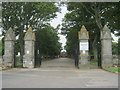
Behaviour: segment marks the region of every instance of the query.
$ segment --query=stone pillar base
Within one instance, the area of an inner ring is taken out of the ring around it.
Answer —
[[[85,56],[81,55],[80,58],[79,68],[82,69],[90,69],[90,67],[89,56]]]
[[[84,65],[85,64],[89,64],[89,56],[87,55],[80,55],[80,64]]]
[[[112,59],[112,55],[103,55],[102,58],[102,67],[112,67],[113,65]]]
[[[24,55],[23,58],[23,67],[28,68],[34,68],[34,61],[33,57],[32,57],[28,55]]]
[[[7,66],[14,67],[14,62],[13,58],[15,57],[11,56],[8,56],[4,55],[3,58],[4,61],[3,62],[2,61],[3,65]]]

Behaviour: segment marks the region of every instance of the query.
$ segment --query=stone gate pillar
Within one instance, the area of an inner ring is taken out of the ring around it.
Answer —
[[[89,68],[89,40],[88,42],[89,39],[88,32],[85,27],[84,25],[83,25],[80,32],[79,33],[80,36],[79,37],[80,42],[79,45],[80,49],[80,53],[79,58],[80,58],[79,63],[79,67],[82,68]]]
[[[32,30],[31,26],[26,33],[24,39],[25,44],[24,49],[25,49],[25,53],[23,57],[23,67],[32,68],[34,68],[35,64],[35,59],[34,56],[35,58],[34,51],[35,51],[34,48],[35,44],[34,46],[35,42],[35,34]]]
[[[107,67],[105,66],[109,67],[107,66],[112,66],[112,40],[111,33],[110,29],[108,29],[107,25],[105,25],[102,32],[101,37],[101,42],[102,48],[101,46],[102,50],[101,55],[102,63],[102,67]]]
[[[14,47],[15,35],[14,30],[13,32],[12,28],[9,28],[9,29],[6,34],[4,40],[4,53],[3,60],[3,64],[7,66],[14,67]]]

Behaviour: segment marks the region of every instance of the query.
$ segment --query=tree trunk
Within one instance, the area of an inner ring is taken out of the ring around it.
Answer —
[[[97,48],[95,47],[93,48],[94,60],[97,60]]]
[[[92,45],[93,49],[93,51],[94,59],[97,60],[97,48],[96,44],[97,40],[97,35],[96,35]]]
[[[96,23],[100,31],[100,37],[102,37],[103,26],[102,25],[101,18],[101,14],[98,13],[100,12],[99,8],[100,7],[96,8],[95,13],[95,17]]]
[[[24,40],[23,39],[24,35],[23,30],[23,25],[21,29],[20,27],[21,30],[20,31],[19,43],[20,47],[20,59],[21,63],[23,63],[23,59],[24,51]]]
[[[82,3],[81,2],[82,5],[87,11],[89,13],[93,16],[94,16],[94,17],[96,21],[96,23],[98,27],[100,32],[99,31],[100,35],[98,36],[101,37],[102,37],[102,32],[103,28],[101,20],[100,8],[100,4],[98,5],[97,5],[96,1],[95,4],[93,5],[95,5],[93,9],[92,7],[92,9],[94,13],[93,13]],[[100,47],[96,50],[99,51],[98,54],[101,58],[101,42],[100,37],[99,39],[99,46],[98,46],[95,48]],[[93,46],[94,46],[94,45],[93,44]]]

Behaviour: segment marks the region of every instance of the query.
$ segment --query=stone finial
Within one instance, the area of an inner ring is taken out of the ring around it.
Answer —
[[[111,32],[109,28],[108,28],[106,24],[103,29],[102,35],[101,39],[112,39]]]
[[[35,40],[35,34],[32,30],[32,26],[31,28],[30,26],[26,33],[24,39],[25,40],[29,40],[27,41],[31,40]]]
[[[84,30],[82,31],[86,30],[86,29],[84,25],[83,24],[81,30]]]
[[[31,28],[30,26],[27,32],[34,32],[32,30],[32,26]]]
[[[10,27],[6,33],[5,38],[5,40],[15,40],[15,34],[12,28]]]
[[[89,39],[88,31],[86,29],[84,25],[83,25],[80,32],[80,39]]]

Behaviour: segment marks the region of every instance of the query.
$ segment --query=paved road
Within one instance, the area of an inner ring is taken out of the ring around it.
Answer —
[[[99,69],[98,69],[80,70],[76,68],[72,68],[70,69],[67,67],[63,67],[66,65],[70,67],[74,67],[75,66],[71,63],[73,62],[72,60],[70,65],[70,62],[64,62],[64,66],[63,64],[60,64],[59,62],[60,67],[58,68],[51,68],[50,66],[53,64],[47,64],[48,60],[47,62],[46,60],[46,65],[43,64],[42,68],[28,69],[16,69],[5,71],[2,74],[2,80],[3,78],[2,84],[3,88],[117,88],[118,86],[118,74],[107,72],[103,70]],[[62,58],[58,60],[60,63],[61,61],[59,60],[64,60],[62,61],[68,60],[68,61],[72,59],[69,59]],[[50,61],[53,62],[53,63],[57,62],[57,60],[55,59],[56,61]],[[49,66],[50,67],[49,70],[48,68]],[[46,67],[47,67],[47,68],[43,68]],[[62,69],[59,68],[61,67]],[[58,63],[56,64],[57,65]]]
[[[48,69],[56,69],[54,68],[59,69],[65,69],[63,70],[68,69],[66,70],[71,69],[69,70],[73,69],[71,70],[76,69],[75,67],[74,60],[69,58],[58,58],[60,59],[57,58],[55,59],[42,61],[42,63],[41,68]]]

